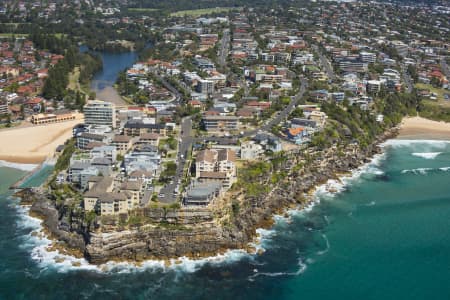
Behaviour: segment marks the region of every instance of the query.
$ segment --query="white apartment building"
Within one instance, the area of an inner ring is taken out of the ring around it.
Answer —
[[[90,125],[105,125],[110,127],[115,128],[116,124],[115,104],[98,100],[91,100],[84,106],[84,110],[85,124]]]

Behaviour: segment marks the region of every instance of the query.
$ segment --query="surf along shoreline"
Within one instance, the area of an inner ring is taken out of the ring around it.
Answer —
[[[58,229],[57,211],[46,202],[45,196],[36,198],[36,194],[21,195],[23,204],[32,205],[29,212],[30,216],[39,218],[42,222],[41,233],[34,234],[50,239],[51,243],[47,250],[87,260],[94,265],[103,265],[113,262],[117,263],[124,262],[139,266],[146,262],[164,262],[164,266],[179,264],[184,260],[193,260],[212,259],[216,257],[224,258],[233,250],[254,254],[263,251],[258,245],[261,229],[268,229],[272,227],[275,215],[286,215],[287,211],[292,209],[301,210],[314,205],[315,200],[314,193],[319,187],[327,189],[331,193],[337,192],[325,186],[330,180],[340,183],[342,178],[347,176],[357,169],[369,163],[374,156],[382,152],[380,145],[387,140],[395,138],[404,139],[421,139],[421,135],[416,136],[412,135],[412,130],[416,130],[418,124],[416,119],[412,124],[406,117],[400,127],[393,128],[381,135],[366,149],[355,148],[346,150],[347,155],[337,162],[335,151],[329,151],[325,156],[326,163],[321,163],[316,170],[303,170],[303,174],[289,174],[292,180],[289,187],[276,187],[268,195],[264,195],[261,199],[255,199],[260,205],[256,209],[252,206],[242,210],[240,214],[236,216],[235,229],[224,229],[220,232],[208,229],[207,235],[198,231],[189,231],[186,246],[180,251],[166,251],[162,250],[168,244],[181,240],[186,241],[185,232],[179,236],[179,230],[167,229],[137,229],[124,232],[94,233],[87,232],[75,234]],[[141,245],[136,244],[139,240],[150,241],[153,245],[156,239],[163,239],[165,243],[157,243],[152,247],[162,247],[159,252],[152,251],[147,244]],[[212,237],[218,241],[214,247],[201,247],[201,243]],[[434,139],[432,131],[425,139]],[[116,244],[119,240],[123,240],[118,247],[110,246]],[[450,125],[447,136],[450,140]],[[295,155],[289,158],[292,164]],[[146,230],[152,234],[141,233]],[[238,194],[233,197],[243,197]],[[441,137],[443,132],[438,132]],[[168,238],[163,236],[172,236]]]
[[[258,235],[258,229],[267,229],[272,227],[275,215],[283,215],[287,210],[292,209],[300,210],[310,206],[315,200],[313,193],[319,186],[324,184],[331,179],[338,181],[341,176],[348,176],[350,172],[370,162],[370,158],[382,152],[379,145],[388,139],[396,137],[398,133],[398,128],[393,128],[383,134],[375,141],[365,149],[360,149],[355,145],[349,145],[345,151],[346,155],[336,160],[337,149],[332,149],[320,155],[325,160],[299,173],[289,172],[290,186],[277,186],[267,195],[253,201],[259,205],[242,208],[236,219],[233,228],[205,228],[200,226],[199,230],[177,230],[172,228],[158,229],[145,227],[122,231],[103,233],[90,232],[83,227],[75,233],[62,229],[58,221],[58,211],[50,205],[42,188],[39,194],[26,190],[16,195],[22,198],[22,204],[31,206],[29,214],[42,220],[42,233],[35,233],[53,241],[47,251],[58,251],[63,254],[85,259],[91,263],[101,265],[111,261],[120,262],[131,262],[139,264],[149,260],[164,261],[166,265],[183,257],[196,260],[219,255],[224,255],[231,250],[243,250],[252,254],[262,251],[257,245]],[[295,165],[297,153],[292,153],[289,157],[289,164]],[[237,194],[232,197],[243,197],[243,194]],[[183,242],[184,248],[177,247]],[[152,245],[151,250],[148,244],[149,240]],[[210,239],[214,241],[211,246]]]

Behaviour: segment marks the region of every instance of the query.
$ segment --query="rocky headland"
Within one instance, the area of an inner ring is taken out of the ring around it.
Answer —
[[[291,207],[302,208],[314,200],[310,193],[319,185],[343,175],[370,161],[372,156],[381,152],[380,143],[397,135],[399,129],[393,128],[381,135],[370,145],[361,148],[357,143],[339,147],[335,146],[321,152],[311,148],[293,151],[285,154],[287,158],[281,167],[288,173],[282,180],[273,185],[267,178],[261,178],[261,183],[269,185],[269,192],[256,197],[249,197],[245,190],[231,191],[222,199],[218,199],[208,208],[168,208],[149,207],[135,212],[136,223],[125,225],[120,218],[102,219],[101,224],[89,224],[73,215],[68,222],[54,206],[44,191],[37,192],[23,191],[18,196],[22,197],[24,204],[31,204],[30,214],[42,219],[45,232],[56,241],[57,248],[71,249],[71,253],[78,253],[94,264],[100,264],[110,261],[133,261],[137,262],[150,259],[162,260],[184,256],[192,258],[198,258],[216,255],[230,249],[244,249],[251,252],[256,250],[249,245],[256,239],[256,228],[269,228],[273,223],[273,216]],[[305,153],[314,159],[303,165]],[[230,202],[234,203],[240,209],[233,209]],[[303,166],[296,169],[292,166]]]

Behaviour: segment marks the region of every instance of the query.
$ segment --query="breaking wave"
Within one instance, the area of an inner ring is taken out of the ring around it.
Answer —
[[[186,257],[182,257],[166,261],[160,260],[148,260],[141,263],[117,262],[110,262],[100,265],[93,265],[83,258],[78,258],[61,252],[55,248],[52,248],[53,243],[42,231],[41,220],[30,216],[29,211],[30,207],[16,205],[19,217],[17,220],[17,227],[22,230],[26,230],[30,233],[23,235],[21,247],[31,252],[31,258],[44,270],[51,269],[61,273],[78,270],[86,270],[104,273],[130,273],[150,270],[166,272],[171,271],[178,271],[188,273],[192,273],[198,270],[206,264],[215,265],[220,265],[227,264],[239,261],[245,257],[251,258],[250,254],[243,250],[228,250],[223,254],[219,254],[215,256],[199,259],[193,259]],[[270,235],[270,233],[262,233],[262,236]]]
[[[328,239],[326,235],[324,234],[322,234],[323,240],[324,238],[325,244],[326,246],[324,250],[321,250],[317,252],[318,255],[322,255],[327,253],[328,252],[330,248],[330,244]]]
[[[0,167],[4,167],[18,169],[24,171],[31,171],[38,167],[38,164],[25,164],[8,162],[3,160],[0,160]]]
[[[424,144],[435,147],[439,148],[443,148],[447,147],[450,143],[450,141],[438,140],[412,140],[394,139],[390,139],[392,140],[388,140],[381,144],[381,146],[403,147],[407,147],[414,146],[420,144]]]
[[[305,262],[304,263],[302,258],[298,258],[298,267],[297,271],[293,272],[259,272],[258,268],[253,270],[254,274],[248,278],[252,282],[256,277],[261,276],[273,277],[286,276],[298,276],[305,272],[307,268],[307,264]]]
[[[443,153],[441,152],[415,152],[417,153],[412,153],[413,156],[422,157],[420,158],[429,159],[434,159],[439,155]]]
[[[426,175],[431,172],[446,172],[450,171],[450,167],[442,167],[438,168],[424,168],[406,169],[401,171],[401,174],[407,174],[422,175]]]

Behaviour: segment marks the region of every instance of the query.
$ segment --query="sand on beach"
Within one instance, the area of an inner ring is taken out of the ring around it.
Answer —
[[[106,87],[100,90],[96,89],[93,90],[96,92],[96,98],[103,101],[113,103],[120,106],[123,105],[127,105],[127,104],[119,94],[113,87]]]
[[[75,125],[83,122],[82,114],[79,114],[76,120],[72,121],[45,125],[39,125],[20,128],[5,129],[0,131],[0,160],[17,163],[32,164],[43,162],[45,159],[53,157],[57,146],[65,143],[72,135],[72,129]]]
[[[398,138],[403,139],[417,139],[440,140],[450,140],[450,123],[434,121],[420,117],[408,117],[403,119],[401,124],[399,133]]]

